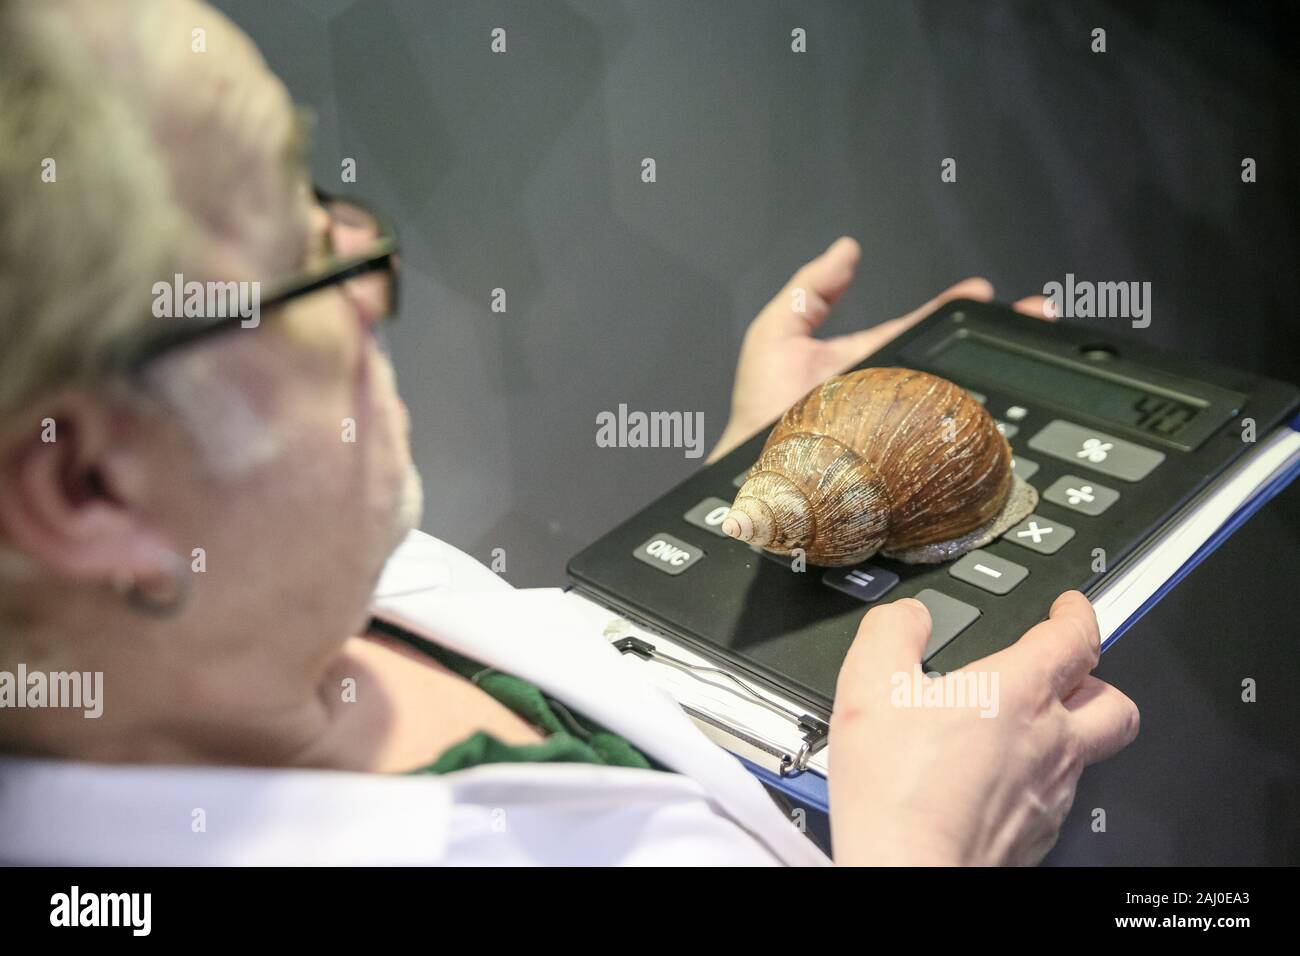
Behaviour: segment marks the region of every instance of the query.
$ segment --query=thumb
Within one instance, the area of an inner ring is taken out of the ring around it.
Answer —
[[[957,299],[992,300],[994,288],[985,278],[971,277],[953,285],[918,308],[901,317],[886,321],[867,329],[838,336],[826,341],[834,350],[841,365],[846,368],[857,364],[949,301]]]
[[[906,598],[872,608],[863,619],[839,673],[839,688],[849,688],[875,682],[899,671],[910,671],[921,663],[923,653],[931,632],[930,613],[923,603],[913,598]]]
[[[755,321],[754,326],[766,334],[809,334],[824,321],[833,305],[841,298],[852,282],[861,256],[861,247],[852,237],[843,236],[831,244],[823,253],[800,268],[781,291],[770,301]]]

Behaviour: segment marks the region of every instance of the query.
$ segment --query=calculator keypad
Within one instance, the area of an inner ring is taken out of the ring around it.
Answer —
[[[703,500],[684,515],[684,520],[691,524],[721,537],[728,537],[721,529],[721,525],[730,509],[730,503],[721,498],[711,497]]]
[[[916,595],[916,599],[926,606],[931,618],[931,634],[922,656],[923,661],[930,659],[981,616],[980,610],[933,589],[924,589]]]
[[[705,556],[704,551],[666,533],[658,533],[633,551],[633,557],[664,573],[675,576],[681,574]]]
[[[1121,493],[1090,480],[1086,480],[1073,475],[1064,475],[1043,492],[1042,497],[1046,500],[1089,516],[1097,516],[1101,514],[1119,499]]]
[[[1135,482],[1144,478],[1166,458],[1165,454],[1107,434],[1057,419],[1052,421],[1029,440],[1028,447],[1055,457],[1125,481]]]
[[[899,575],[867,563],[851,567],[829,569],[823,577],[823,583],[835,589],[867,602],[877,601],[900,581]]]
[[[1014,454],[1012,457],[1012,466],[1015,474],[1022,479],[1027,481],[1038,471],[1040,467],[1038,463]]]
[[[1033,514],[1003,535],[1003,540],[1009,541],[1039,553],[1049,555],[1054,554],[1075,535],[1074,529],[1058,521],[1046,518],[1038,514]]]
[[[983,550],[975,550],[963,556],[950,569],[951,576],[997,595],[1007,594],[1029,575],[1027,568]]]

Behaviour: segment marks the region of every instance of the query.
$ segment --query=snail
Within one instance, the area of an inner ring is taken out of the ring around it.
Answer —
[[[954,558],[990,542],[1031,513],[1039,500],[1035,489],[1013,473],[1010,447],[987,411],[962,388],[936,375],[903,368],[868,368],[833,377],[817,387],[787,411],[773,429],[720,527],[726,535],[783,555],[801,547],[809,564],[834,567],[856,564],[878,553],[906,563],[934,563]]]

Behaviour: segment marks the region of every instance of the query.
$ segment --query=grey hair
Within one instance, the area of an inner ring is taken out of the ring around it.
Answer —
[[[184,0],[0,0],[0,425],[14,412],[33,412],[32,402],[48,391],[102,374],[116,349],[156,330],[151,310],[154,284],[182,271],[188,279],[267,278],[301,263],[308,235],[302,162],[303,123],[249,41],[209,6]],[[208,461],[220,460],[229,474],[232,454],[247,466],[267,459],[273,451],[251,407],[212,370],[210,355],[170,362],[141,382],[188,426]],[[194,55],[190,31],[200,22],[213,32],[214,53]],[[236,449],[210,447],[234,437]]]
[[[300,150],[303,137],[280,84],[273,83],[251,44],[210,7],[181,0],[0,0],[0,429],[42,426],[41,398],[71,384],[120,387],[111,377],[110,359],[123,343],[151,333],[153,284],[180,271],[195,279],[246,277],[252,269],[283,270],[301,263],[307,236]],[[129,395],[174,415],[186,426],[209,473],[221,479],[241,475],[278,454],[279,435],[199,351],[174,358],[134,384]],[[198,21],[215,28],[221,47],[210,58],[191,55],[190,31]],[[12,582],[35,569],[0,543],[0,581]],[[0,587],[0,618],[5,616],[5,589]]]
[[[166,174],[142,119],[111,86],[98,81],[73,41],[36,13],[34,4],[11,2],[0,3],[0,419],[21,410],[50,388],[98,375],[111,344],[137,334],[150,315],[150,285],[172,270],[182,218],[168,194]]]

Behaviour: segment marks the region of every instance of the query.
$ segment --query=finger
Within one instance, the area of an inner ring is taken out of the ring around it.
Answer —
[[[841,358],[843,367],[857,364],[949,301],[962,298],[988,301],[992,299],[994,288],[985,278],[972,277],[955,284],[917,309],[901,317],[883,322],[871,328],[831,338],[826,341]]]
[[[1023,668],[1028,673],[1041,675],[1050,683],[1056,697],[1062,701],[1079,686],[1085,677],[1098,663],[1100,655],[1100,639],[1096,616],[1089,601],[1079,591],[1067,591],[1060,595],[1052,605],[1048,620],[1033,627],[1005,652],[1011,666]]]
[[[1106,759],[1125,747],[1137,737],[1141,716],[1135,703],[1118,689],[1094,676],[1088,675],[1074,692],[1063,702],[1081,742],[1085,766]]]
[[[874,607],[861,621],[855,638],[841,667],[839,680],[858,684],[873,677],[887,676],[902,671],[910,672],[919,665],[931,631],[929,610],[920,602],[910,597]]]
[[[1016,311],[1032,317],[1052,321],[1056,319],[1050,299],[1042,295],[1033,295],[1016,301],[1012,306]]]
[[[860,245],[851,237],[844,235],[831,244],[823,253],[800,268],[786,285],[763,310],[755,321],[756,326],[768,333],[809,333],[823,322],[832,306],[839,300],[852,282],[861,256]]]

